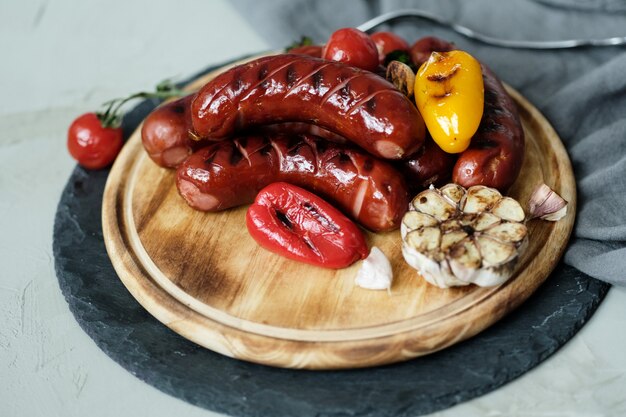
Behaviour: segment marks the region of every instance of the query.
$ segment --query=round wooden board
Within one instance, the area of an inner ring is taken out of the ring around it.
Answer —
[[[576,206],[575,183],[569,158],[557,134],[540,112],[512,88],[507,88],[519,107],[526,136],[526,156],[520,177],[508,194],[525,204],[535,185],[545,182],[570,202],[567,216],[559,222],[532,221],[528,223],[530,244],[518,264],[516,273],[507,283],[495,288],[466,287],[443,290],[425,283],[402,259],[399,232],[367,235],[369,246],[379,246],[392,262],[394,282],[390,292],[364,290],[354,285],[354,277],[361,263],[337,271],[323,269],[291,261],[260,248],[247,233],[244,220],[247,206],[218,213],[202,213],[189,208],[178,195],[175,185],[175,172],[158,167],[147,156],[141,144],[140,127],[133,133],[112,168],[104,191],[102,216],[105,244],[115,270],[132,295],[156,318],[179,334],[207,348],[228,356],[268,365],[293,368],[330,369],[366,367],[401,361],[434,352],[477,334],[520,304],[548,277],[563,253],[573,226]],[[224,67],[195,81],[188,89],[196,89],[228,67]]]

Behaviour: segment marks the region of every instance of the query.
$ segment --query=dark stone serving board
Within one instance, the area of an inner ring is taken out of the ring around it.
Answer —
[[[77,167],[72,174],[59,202],[54,225],[53,247],[56,271],[61,289],[78,323],[106,354],[142,380],[162,391],[201,407],[234,416],[274,417],[415,416],[440,410],[489,392],[530,370],[553,353],[573,336],[591,316],[610,286],[561,263],[542,287],[515,311],[477,336],[440,352],[399,364],[367,369],[340,371],[301,371],[273,368],[232,359],[205,349],[181,337],[159,322],[140,306],[119,280],[106,253],[101,226],[101,203],[108,170],[90,171]],[[146,100],[126,115],[122,124],[127,138],[157,102]]]

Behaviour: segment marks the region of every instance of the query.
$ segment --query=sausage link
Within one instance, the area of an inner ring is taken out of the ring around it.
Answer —
[[[360,150],[328,142],[310,135],[297,135],[291,136],[276,135],[272,136],[246,136],[212,144],[195,152],[180,165],[177,172],[177,185],[179,193],[191,207],[204,211],[217,211],[252,202],[259,190],[273,182],[286,182],[308,189],[331,202],[366,228],[375,231],[385,231],[397,228],[408,205],[408,194],[404,177],[390,165]]]
[[[176,167],[195,150],[199,149],[203,144],[191,139],[189,132],[191,128],[190,105],[194,95],[190,95],[172,102],[166,103],[158,107],[149,114],[142,125],[141,135],[143,145],[151,159],[160,166],[170,168]]]
[[[398,167],[405,176],[409,189],[412,193],[416,193],[431,185],[442,186],[451,179],[453,168],[457,159],[457,155],[447,153],[438,146],[430,136],[427,136],[423,147],[404,161],[399,161],[400,163]]]
[[[518,177],[523,162],[525,149],[525,138],[516,105],[494,73],[484,65],[481,65],[484,83],[485,96],[483,117],[476,133],[472,138],[469,148],[460,155],[453,169],[452,176],[453,181],[467,188],[474,185],[484,185],[506,192]]]
[[[231,69],[220,75],[203,87],[192,102],[192,121],[195,131],[199,136],[218,140],[232,135],[252,126],[285,122],[305,122],[315,124],[346,138],[374,155],[384,158],[399,159],[414,152],[422,145],[425,134],[424,122],[413,103],[384,79],[372,73],[339,63],[305,56],[286,54],[264,57]]]
[[[452,181],[466,187],[481,185],[496,188],[504,192],[514,183],[518,176],[523,162],[525,145],[524,134],[515,102],[511,98],[498,78],[487,66],[481,63],[481,68],[483,76],[485,97],[483,115],[477,131],[472,138],[469,148],[460,154],[452,170]],[[438,38],[429,37],[418,40],[413,46],[411,52],[416,65],[421,65],[420,60],[426,60],[432,51],[448,51],[454,49],[454,45]]]

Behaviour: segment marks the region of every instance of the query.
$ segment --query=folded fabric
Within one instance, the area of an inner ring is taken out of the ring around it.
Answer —
[[[565,262],[598,279],[620,285],[626,285],[626,74],[626,47],[593,48],[553,51],[512,50],[488,46],[465,38],[449,29],[423,21],[396,22],[390,27],[411,42],[422,36],[433,35],[452,41],[462,49],[466,49],[486,63],[505,81],[518,90],[540,109],[556,129],[566,146],[573,164],[578,188],[578,213],[574,232],[564,258]],[[267,0],[261,3],[250,0],[233,0],[233,4],[274,48],[282,48],[305,34],[322,43],[335,30],[341,27],[356,26],[381,13],[402,8],[419,8],[494,37],[510,39],[549,40],[626,36],[626,8],[614,1],[552,0],[493,2],[488,0],[464,1],[421,1],[383,0],[377,1],[353,0],[349,2],[296,0]]]

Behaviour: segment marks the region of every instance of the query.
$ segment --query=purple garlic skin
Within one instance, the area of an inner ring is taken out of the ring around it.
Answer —
[[[535,188],[535,189],[531,195],[528,205],[529,219],[539,218],[543,220],[552,221],[557,221],[564,217],[567,213],[567,208],[568,202],[564,199],[548,186],[545,184],[541,184]]]

